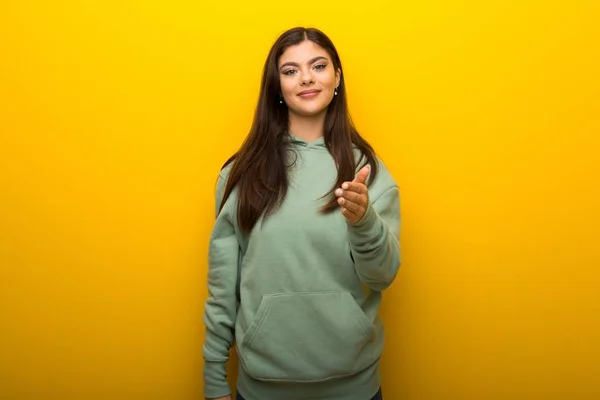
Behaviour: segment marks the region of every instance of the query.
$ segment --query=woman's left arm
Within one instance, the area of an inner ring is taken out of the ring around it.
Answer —
[[[364,168],[353,182],[347,182],[337,193],[342,212],[346,218],[351,254],[354,260],[356,271],[360,279],[373,290],[382,291],[392,283],[401,265],[400,236],[401,217],[400,212],[400,198],[398,185],[391,185],[375,198],[371,199],[367,187],[364,183],[369,170]]]

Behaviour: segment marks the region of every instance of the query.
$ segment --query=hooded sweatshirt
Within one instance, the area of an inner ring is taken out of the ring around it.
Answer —
[[[307,142],[290,134],[295,161],[289,169],[289,190],[279,209],[267,218],[259,220],[249,235],[243,234],[237,224],[236,189],[218,213],[230,167],[225,167],[219,175],[216,193],[217,214],[209,245],[208,297],[205,306],[206,339],[203,349],[205,398],[215,398],[230,395],[225,366],[234,343],[239,359],[237,388],[246,400],[368,400],[378,391],[381,382],[378,366],[384,343],[383,325],[378,315],[383,290],[393,282],[400,265],[400,207],[398,186],[382,162],[378,159],[378,174],[368,188],[369,203],[365,214],[358,223],[348,223],[340,211],[323,214],[318,209],[327,202],[323,197],[337,181],[337,167],[322,138]]]

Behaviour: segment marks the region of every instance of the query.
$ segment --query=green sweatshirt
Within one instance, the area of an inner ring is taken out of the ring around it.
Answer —
[[[400,207],[398,185],[380,160],[377,178],[369,187],[369,206],[362,220],[355,224],[347,223],[340,211],[322,215],[318,209],[326,201],[322,198],[336,181],[337,169],[322,137],[309,143],[292,135],[292,146],[298,159],[290,169],[290,184],[287,196],[278,211],[264,220],[259,221],[250,235],[241,234],[236,222],[236,193],[235,189],[217,216],[209,244],[208,298],[205,305],[206,340],[203,348],[205,397],[214,398],[230,394],[225,365],[234,342],[239,358],[238,389],[246,400],[303,400],[307,399],[348,400],[369,400],[380,387],[378,363],[383,347],[383,327],[378,315],[382,291],[392,283],[400,265]],[[225,167],[219,176],[216,198],[217,211],[221,201],[229,168]]]

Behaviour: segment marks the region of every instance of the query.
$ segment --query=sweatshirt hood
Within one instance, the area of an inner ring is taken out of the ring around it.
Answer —
[[[318,138],[309,142],[297,136],[290,132],[287,133],[290,137],[290,141],[293,146],[300,148],[307,148],[305,149],[313,148],[317,148],[326,149],[325,141],[324,136]]]

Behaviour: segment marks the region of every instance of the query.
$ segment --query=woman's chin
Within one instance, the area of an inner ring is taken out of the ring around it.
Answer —
[[[325,112],[327,107],[320,106],[317,106],[313,107],[303,107],[299,108],[291,109],[290,110],[292,113],[302,117],[315,117],[320,115]]]

